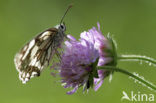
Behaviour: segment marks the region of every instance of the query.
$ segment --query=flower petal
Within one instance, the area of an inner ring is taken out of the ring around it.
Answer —
[[[67,92],[68,95],[70,95],[76,92],[78,88],[78,86],[77,86],[72,90]]]

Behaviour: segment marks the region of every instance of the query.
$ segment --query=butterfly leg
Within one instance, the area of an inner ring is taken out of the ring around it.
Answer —
[[[61,63],[61,53],[57,50],[55,50],[56,55],[58,58]]]

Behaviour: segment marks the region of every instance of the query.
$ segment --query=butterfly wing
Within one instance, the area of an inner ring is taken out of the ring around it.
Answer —
[[[25,83],[30,80],[30,78],[37,76],[40,76],[41,71],[46,67],[48,66],[50,61],[52,57],[55,52],[56,47],[55,42],[55,38],[56,38],[58,33],[58,29],[54,28],[51,28],[42,33],[38,35],[32,40],[23,47],[15,56],[14,61],[16,68],[19,73],[19,79],[24,83]]]

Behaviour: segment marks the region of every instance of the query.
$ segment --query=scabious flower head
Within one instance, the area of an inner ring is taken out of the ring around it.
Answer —
[[[84,39],[92,43],[93,45],[94,43],[94,47],[99,51],[100,58],[99,59],[98,66],[102,66],[111,62],[112,60],[112,58],[110,56],[110,52],[106,52],[109,51],[113,50],[112,49],[112,47],[110,41],[109,42],[108,38],[104,37],[100,29],[100,25],[101,24],[97,23],[98,27],[98,31],[94,26],[92,29],[88,30],[88,32],[85,31],[81,33],[80,37],[83,39]]]
[[[60,75],[62,79],[62,83],[63,83],[65,88],[69,88],[70,87],[75,88],[71,91],[70,91],[66,93],[71,94],[75,92],[78,88],[78,87],[82,86],[86,84],[89,78],[89,75],[92,70],[92,68],[91,64],[93,64],[99,56],[98,50],[95,49],[93,44],[84,39],[80,39],[80,41],[76,41],[74,37],[68,35],[68,38],[71,40],[65,42],[65,47],[64,52],[61,58],[60,69]]]
[[[69,40],[67,41],[65,41],[65,47],[62,55],[61,56],[61,61],[59,65],[57,67],[59,70],[59,74],[61,78],[61,81],[64,86],[64,88],[74,88],[70,91],[66,93],[68,94],[72,94],[76,92],[79,87],[84,86],[84,89],[89,89],[89,88],[94,86],[94,90],[96,91],[102,84],[105,77],[109,75],[109,72],[104,70],[98,70],[97,71],[96,66],[102,66],[110,64],[113,60],[110,54],[112,53],[110,52],[112,49],[112,48],[109,40],[103,36],[100,30],[100,26],[98,23],[98,30],[94,27],[87,32],[86,31],[82,33],[81,33],[80,37],[81,37],[79,41],[78,41],[73,37],[69,35],[67,36]]]
[[[112,49],[116,49],[115,47],[113,48],[114,44],[113,46],[114,43],[110,37],[109,38],[109,34],[107,38],[103,36],[103,35],[100,29],[100,25],[101,24],[97,23],[98,28],[97,30],[94,26],[92,29],[88,30],[88,32],[85,31],[81,33],[80,37],[83,39],[84,39],[92,43],[93,45],[94,43],[94,47],[98,50],[99,54],[99,59],[98,66],[111,65],[116,65],[116,60],[115,62],[114,58],[116,54],[116,52],[113,53],[112,51],[115,51]],[[94,86],[95,84],[94,88],[96,92],[103,83],[104,78],[110,74],[110,72],[105,70],[98,70],[98,74],[99,78],[94,78]]]

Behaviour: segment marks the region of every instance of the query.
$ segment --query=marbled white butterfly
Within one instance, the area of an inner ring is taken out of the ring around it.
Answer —
[[[14,61],[16,68],[19,73],[19,79],[23,82],[21,83],[25,83],[28,81],[32,78],[36,76],[40,76],[41,71],[48,66],[53,56],[53,55],[57,53],[57,49],[61,44],[66,36],[65,32],[66,28],[64,24],[62,24],[62,22],[65,16],[68,11],[72,6],[69,6],[62,18],[59,25],[55,26],[56,27],[50,28],[48,29],[38,35],[24,46],[15,56]]]

